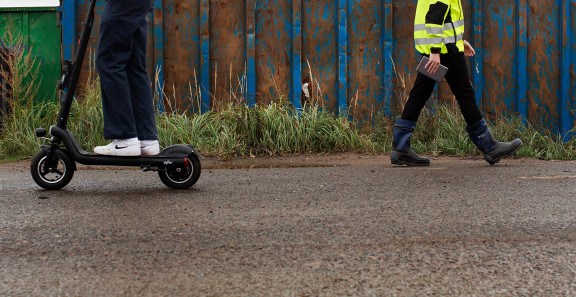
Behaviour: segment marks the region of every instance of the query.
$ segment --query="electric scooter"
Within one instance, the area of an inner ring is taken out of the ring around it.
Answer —
[[[56,190],[65,187],[71,180],[76,169],[76,162],[86,165],[139,166],[145,171],[157,171],[162,182],[167,186],[174,189],[187,189],[196,183],[200,176],[201,170],[200,158],[205,159],[202,155],[197,152],[192,145],[177,144],[167,147],[156,156],[108,156],[87,152],[80,145],[71,132],[67,130],[67,124],[86,50],[93,25],[94,17],[94,11],[96,0],[91,0],[87,16],[81,34],[79,43],[75,53],[74,62],[65,60],[62,74],[62,78],[58,84],[59,89],[65,91],[58,114],[57,124],[50,127],[49,132],[52,138],[46,138],[47,131],[43,128],[36,128],[35,136],[49,140],[49,145],[41,145],[41,150],[34,157],[31,164],[31,173],[34,180],[41,187],[50,190]]]

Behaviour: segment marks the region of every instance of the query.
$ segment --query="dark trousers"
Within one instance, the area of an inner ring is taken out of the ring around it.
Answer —
[[[451,56],[441,55],[441,63],[449,68],[445,78],[457,100],[462,114],[468,126],[472,126],[483,118],[482,114],[476,103],[474,90],[469,78],[468,68],[466,62],[465,56],[463,53]],[[419,73],[418,74],[414,86],[411,91],[409,98],[405,105],[401,118],[407,120],[417,122],[421,111],[430,97],[437,82]]]
[[[103,104],[104,122],[104,138],[109,139],[124,139],[137,137],[141,140],[154,140],[158,139],[150,80],[146,68],[146,58],[148,23],[147,15],[153,4],[154,0],[108,0],[101,15],[99,44],[96,59],[96,67],[100,77]]]

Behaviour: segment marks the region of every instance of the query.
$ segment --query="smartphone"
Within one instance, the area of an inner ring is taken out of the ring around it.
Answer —
[[[417,68],[418,72],[438,82],[441,82],[448,70],[448,68],[443,65],[440,64],[440,65],[436,73],[432,74],[431,75],[425,67],[427,64],[429,60],[429,58],[425,56],[424,55]]]

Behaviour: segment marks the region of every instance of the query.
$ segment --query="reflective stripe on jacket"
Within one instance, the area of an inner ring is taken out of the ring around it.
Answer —
[[[464,15],[462,7],[461,0],[418,0],[415,21],[414,34],[416,50],[423,54],[428,55],[432,53],[440,53],[445,54],[449,53],[449,47],[460,52],[464,51],[464,47],[463,38],[465,25],[464,20]]]

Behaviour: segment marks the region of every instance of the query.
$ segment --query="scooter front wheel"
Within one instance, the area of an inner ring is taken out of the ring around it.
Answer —
[[[48,190],[57,190],[66,186],[72,179],[74,172],[74,162],[63,150],[56,150],[54,156],[53,164],[49,164],[49,160],[46,151],[39,151],[33,159],[31,165],[31,174],[35,182],[41,187]]]
[[[163,170],[158,171],[159,176],[162,182],[167,186],[174,189],[186,189],[190,187],[195,184],[198,180],[200,176],[201,170],[201,165],[198,157],[194,154],[190,154],[186,159],[185,166],[171,165],[166,166]]]

